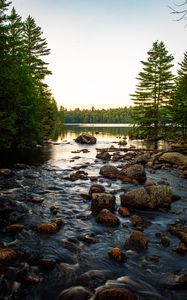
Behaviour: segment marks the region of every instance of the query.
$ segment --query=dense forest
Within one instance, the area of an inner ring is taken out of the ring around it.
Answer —
[[[10,7],[11,3],[6,0],[0,0],[0,7],[0,113],[0,149],[33,147],[38,144],[42,144],[44,140],[49,139],[54,131],[58,129],[65,123],[125,123],[134,124],[134,131],[136,135],[148,138],[159,138],[169,132],[172,133],[177,129],[185,139],[187,135],[187,50],[184,54],[184,59],[179,65],[177,76],[173,75],[172,70],[174,57],[168,53],[164,43],[158,41],[154,42],[152,47],[147,54],[147,61],[141,61],[143,67],[137,78],[138,82],[135,92],[131,96],[133,106],[129,107],[104,109],[99,110],[93,107],[90,109],[80,109],[68,110],[61,106],[59,112],[55,100],[48,86],[45,82],[45,78],[52,73],[48,68],[48,63],[43,59],[50,54],[50,50],[44,37],[42,30],[30,15],[24,21],[17,13],[15,8]]]
[[[98,110],[100,109],[96,109],[93,107],[90,109],[82,109],[77,108],[73,110],[68,110],[61,107],[59,114],[63,115],[64,123],[119,123],[125,123],[127,124],[132,123],[132,119],[133,107],[116,108],[104,109]]]
[[[51,74],[46,62],[42,58],[50,54],[49,50],[41,29],[36,23],[34,19],[30,16],[24,21],[17,13],[14,7],[11,9],[10,5],[11,3],[5,0],[0,0],[0,7],[0,88],[0,148],[22,148],[35,145],[43,142],[43,140],[49,138],[52,131],[57,125],[58,119],[58,111],[56,103],[47,85],[44,80],[47,75]]]

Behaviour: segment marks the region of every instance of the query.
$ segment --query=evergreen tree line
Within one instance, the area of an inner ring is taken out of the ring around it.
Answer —
[[[93,107],[90,109],[82,109],[77,108],[73,110],[68,110],[64,108],[61,107],[61,108],[59,113],[62,117],[63,115],[64,123],[119,123],[128,123],[126,124],[132,123],[132,115],[133,109],[132,107],[126,108],[128,107],[121,108],[101,109],[96,109]]]
[[[50,134],[57,122],[58,111],[56,103],[48,87],[44,82],[45,76],[52,74],[43,58],[51,52],[48,48],[46,40],[43,37],[43,33],[40,27],[36,24],[34,19],[30,15],[24,22],[13,7],[10,12],[10,3],[6,0],[0,0],[0,148],[11,148],[15,147],[20,148],[31,146],[41,143],[45,139],[49,138]]]
[[[152,138],[156,139],[164,136],[169,133],[171,135],[175,132],[180,133],[185,139],[187,135],[187,50],[184,54],[184,59],[179,65],[177,76],[173,75],[172,70],[174,57],[170,54],[168,52],[163,42],[156,41],[148,52],[148,56],[147,61],[142,61],[143,68],[138,77],[138,82],[135,93],[131,95],[135,105],[134,110],[133,118],[135,126],[135,132],[142,137]]]

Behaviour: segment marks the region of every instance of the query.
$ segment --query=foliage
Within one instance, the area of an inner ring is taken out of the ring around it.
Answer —
[[[42,31],[35,23],[34,19],[29,16],[24,23],[21,18],[13,7],[9,15],[6,15],[6,11],[9,7],[10,3],[5,0],[0,0],[0,67],[1,71],[0,76],[0,139],[1,141],[0,148],[8,148],[12,147],[21,148],[32,146],[42,142],[44,139],[49,137],[56,123],[58,112],[56,103],[51,94],[47,85],[43,83],[45,76],[52,73],[47,68],[47,64],[42,57],[49,54],[46,41],[42,37]]]
[[[178,72],[178,76],[176,80],[176,85],[174,91],[172,95],[171,104],[171,110],[174,124],[179,126],[180,129],[184,138],[186,138],[187,136],[187,50],[184,55],[184,60],[178,65],[180,65],[180,69]]]
[[[121,108],[102,109],[100,110],[93,107],[90,109],[85,109],[81,110],[78,108],[71,110],[67,111],[69,110],[62,108],[61,107],[60,114],[64,119],[64,123],[130,123],[132,122],[131,117],[133,109],[132,107],[128,108],[127,107]]]
[[[153,47],[148,53],[148,57],[147,61],[142,61],[143,66],[143,70],[139,74],[139,78],[138,76],[139,83],[135,92],[132,96],[132,99],[136,105],[133,117],[135,125],[138,125],[137,130],[141,132],[144,136],[154,138],[158,138],[165,126],[166,122],[163,118],[163,110],[167,111],[168,106],[173,85],[173,81],[174,77],[171,72],[173,56],[168,54],[168,53],[163,42],[157,42],[159,41],[153,43]]]

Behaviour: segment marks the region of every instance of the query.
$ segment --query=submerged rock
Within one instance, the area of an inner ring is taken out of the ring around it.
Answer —
[[[94,289],[104,284],[108,279],[112,279],[113,277],[113,273],[109,271],[105,270],[91,270],[87,272],[82,274],[79,278],[78,283],[90,289]]]
[[[102,209],[99,214],[98,214],[96,218],[96,222],[107,225],[114,226],[118,225],[120,224],[120,220],[112,213],[108,210],[106,209]]]
[[[57,231],[58,229],[58,225],[55,223],[49,223],[47,224],[38,224],[36,227],[37,231],[39,232],[48,233],[53,233]]]
[[[96,214],[104,208],[105,208],[112,212],[115,210],[115,204],[116,204],[115,200],[115,196],[107,193],[93,193],[92,196],[91,209],[93,214]]]
[[[140,231],[134,230],[131,234],[129,238],[125,243],[125,247],[126,249],[141,250],[146,249],[148,246],[148,242],[149,242],[144,233]]]
[[[0,249],[0,263],[6,263],[15,259],[17,255],[17,252],[15,250],[9,249]]]
[[[93,136],[87,133],[82,133],[82,134],[78,136],[75,140],[75,142],[82,144],[96,144],[96,138]]]
[[[9,225],[6,227],[6,231],[9,232],[10,232],[14,233],[19,232],[23,229],[24,225],[22,224],[10,224],[12,225]]]
[[[125,261],[126,260],[126,256],[125,255],[122,251],[122,250],[117,247],[115,247],[111,249],[108,253],[109,257],[115,261],[121,263]]]

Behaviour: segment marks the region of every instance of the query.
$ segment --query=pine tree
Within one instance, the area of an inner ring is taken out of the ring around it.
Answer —
[[[184,55],[184,59],[180,64],[179,62],[180,69],[178,72],[178,76],[176,80],[176,84],[174,92],[172,96],[171,105],[173,120],[174,125],[179,125],[179,128],[181,128],[183,137],[186,138],[187,136],[187,50]]]
[[[35,21],[30,15],[26,20],[24,24],[24,43],[25,59],[25,63],[28,65],[29,69],[31,75],[40,81],[44,79],[46,75],[53,74],[49,71],[47,67],[48,63],[43,60],[42,59],[43,56],[46,56],[50,54],[50,49],[48,49],[46,40],[42,37],[43,32],[42,31],[40,27],[36,25]]]
[[[139,130],[145,135],[157,138],[159,134],[159,130],[164,126],[165,121],[162,117],[164,110],[167,106],[169,102],[171,93],[173,87],[173,83],[174,77],[171,72],[173,56],[168,54],[168,52],[165,47],[164,43],[156,41],[153,44],[152,50],[148,51],[148,57],[147,61],[140,61],[143,65],[143,70],[139,74],[138,80],[139,80],[135,94],[131,95],[134,102],[136,106],[134,118],[135,124],[139,126]]]

